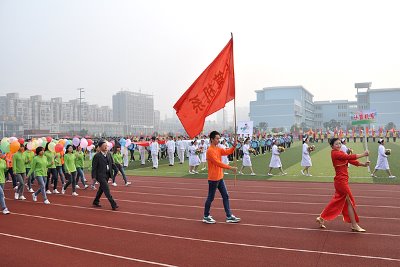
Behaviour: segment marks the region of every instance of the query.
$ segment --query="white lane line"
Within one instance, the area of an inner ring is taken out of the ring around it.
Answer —
[[[169,267],[176,267],[175,265],[171,265],[157,262],[149,261],[133,258],[107,253],[96,251],[91,250],[77,247],[70,246],[52,242],[36,239],[21,236],[4,233],[0,232],[0,235],[23,240],[35,242],[58,247],[62,247],[65,248],[79,251],[84,252],[101,255],[115,258],[132,261],[142,263],[160,266]]]
[[[400,262],[400,259],[396,258],[362,255],[355,254],[339,253],[324,251],[311,250],[292,248],[278,247],[272,246],[258,245],[243,243],[238,243],[206,239],[193,238],[189,237],[172,235],[143,231],[140,231],[129,229],[92,224],[66,220],[51,218],[51,220],[74,224],[87,226],[107,229],[133,233],[145,235],[162,237],[166,238],[182,240],[202,242],[207,243],[211,243],[223,245],[254,248],[274,250],[294,252],[305,253],[319,254],[337,256],[358,258],[369,259],[373,259],[385,261],[391,261]],[[63,245],[45,241],[38,240],[17,236],[14,236],[19,238],[33,241],[37,241],[48,244],[61,246],[65,247],[103,255],[107,255],[100,252],[95,251],[91,251],[84,249],[78,249],[74,247],[68,246]],[[130,258],[108,254],[109,256],[119,257],[136,261],[138,260]],[[13,235],[6,234],[1,232],[0,234],[12,237],[14,237]],[[32,216],[41,219],[46,219],[46,218],[39,216]],[[152,263],[155,264],[161,264],[159,263]],[[171,266],[169,265],[162,265],[165,266]]]
[[[331,191],[334,190],[333,186],[333,182],[318,183],[321,184],[326,184],[328,187],[301,187],[302,184],[307,185],[314,182],[300,182],[292,181],[294,182],[286,181],[281,182],[277,181],[259,181],[237,180],[237,186],[248,188],[284,189],[310,190],[327,190]],[[169,179],[174,179],[189,180],[184,178],[176,178],[160,177],[163,181],[157,180],[149,180],[151,179],[143,180],[139,180],[141,178],[131,177],[135,183],[139,182],[148,184],[149,182],[154,183],[178,184],[183,185],[203,185],[207,186],[207,180],[205,179],[192,179],[193,182],[180,182],[166,181]],[[375,185],[376,187],[385,186],[397,187],[397,190],[377,189],[364,189],[358,187],[364,186],[364,184],[350,183],[351,186],[356,187],[352,190],[358,191],[375,192],[389,192],[398,193],[400,190],[400,188],[398,184],[389,185],[385,184],[369,184],[366,186]],[[280,183],[285,184],[296,183],[296,186],[281,186],[267,185],[268,183],[275,184]],[[231,179],[227,179],[224,181],[233,186],[233,182]],[[258,183],[260,185],[244,185],[244,183],[250,183],[254,184]],[[193,180],[197,181],[198,180],[202,182],[200,183],[194,182]]]
[[[328,197],[326,202],[307,202],[291,201],[269,200],[244,199],[238,198],[230,198],[231,201],[255,202],[262,203],[281,203],[285,204],[308,205],[327,205],[330,199]],[[172,194],[152,193],[138,192],[124,191],[112,190],[112,192],[131,194],[148,195],[179,198],[190,198],[201,199],[205,200],[206,196],[199,196],[177,195]],[[360,207],[381,208],[396,209],[400,209],[400,206],[389,206],[375,205],[357,204],[356,207]],[[332,198],[333,194],[329,196]],[[220,197],[216,197],[217,200]]]
[[[203,188],[195,188],[173,187],[152,186],[140,185],[135,185],[134,188],[140,188],[161,189],[176,190],[195,191],[199,191],[203,192],[208,189],[206,188],[209,187],[205,184]],[[229,193],[251,194],[270,195],[283,195],[283,194],[287,195],[287,193],[279,192],[269,192],[249,191],[245,191],[229,190]],[[290,196],[301,196],[322,197],[332,197],[333,193],[333,188],[332,190],[332,194],[306,194],[294,193],[290,193]],[[400,197],[387,197],[371,196],[367,196],[357,195],[357,198],[378,199],[400,199]],[[298,191],[301,191],[301,188],[299,188]],[[127,192],[125,191],[117,191],[120,192]]]
[[[59,204],[55,204],[56,206],[72,208],[85,209],[97,211],[110,212],[115,212],[130,215],[147,217],[164,219],[185,221],[196,222],[196,223],[200,221],[200,219],[196,219],[183,217],[178,217],[155,214],[140,213],[125,211],[118,211],[104,210],[96,208],[91,208],[80,206],[69,205]],[[323,230],[316,228],[295,227],[275,225],[257,224],[245,223],[241,223],[237,225],[240,227],[246,226],[249,227],[260,227],[278,229],[292,230],[301,231],[309,231],[337,233],[346,234],[358,234],[350,231],[331,230],[327,229]],[[367,232],[362,235],[378,236],[395,237],[400,237],[400,235],[394,234],[377,233],[373,233]],[[13,214],[24,216],[28,216],[38,218],[45,218],[51,220],[51,217],[46,217],[28,214],[18,213],[13,212]]]
[[[159,218],[177,220],[190,221],[195,222],[199,222],[199,219],[195,219],[183,217],[177,217],[162,215],[156,214],[158,215],[150,214],[140,213],[125,211],[117,211],[105,210],[96,208],[92,208],[80,206],[61,204],[51,204],[53,205],[63,207],[83,209],[98,211],[107,212],[115,212],[129,215]],[[294,230],[307,231],[321,231],[321,229],[317,228],[294,227],[286,226],[267,225],[257,224],[250,224],[242,223],[238,226],[259,227]],[[377,233],[372,233],[368,232],[364,235],[379,236],[400,237],[400,235],[393,234]],[[348,231],[330,230],[326,229],[325,232],[339,233],[350,234],[356,234]],[[189,207],[197,208],[201,209],[204,207],[194,206]],[[301,215],[308,215],[317,216],[316,214],[300,214]],[[34,217],[40,217],[42,216],[28,215]],[[23,215],[25,214],[15,213],[12,214]],[[282,212],[273,212],[278,213],[282,214]],[[400,217],[395,219],[400,220]],[[153,203],[156,204],[161,204],[159,203]],[[297,212],[296,215],[299,215]],[[314,220],[309,221],[313,222]]]
[[[230,198],[230,201],[250,202],[261,203],[273,203],[301,205],[327,205],[330,199],[333,195],[333,194],[328,197],[326,202],[310,202],[292,201],[270,200],[251,199],[235,198]],[[206,196],[180,195],[171,194],[155,193],[150,193],[133,191],[129,191],[111,190],[112,193],[116,192],[117,193],[131,194],[140,195],[144,195],[159,196],[166,197],[181,198],[200,199],[205,200]],[[356,207],[382,208],[393,209],[400,209],[400,206],[394,206],[376,205],[360,204],[356,204]],[[216,195],[215,199],[220,199],[220,197]],[[13,189],[7,189],[4,191],[10,191]]]

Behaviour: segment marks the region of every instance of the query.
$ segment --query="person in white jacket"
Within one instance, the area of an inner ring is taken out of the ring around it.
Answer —
[[[145,165],[145,159],[146,161],[145,154],[146,150],[145,146],[138,145],[138,150],[140,155],[141,165]],[[142,136],[139,140],[139,142],[143,142],[144,140]]]
[[[158,154],[160,149],[159,146],[158,142],[156,141],[156,137],[153,136],[152,139],[152,141],[150,145],[150,150],[152,158],[153,165],[153,169],[157,169],[158,167]]]
[[[287,173],[283,171],[282,166],[282,164],[280,158],[280,153],[277,146],[277,141],[275,138],[273,141],[272,151],[271,152],[272,154],[269,166],[270,167],[269,171],[267,175],[270,176],[274,175],[271,173],[273,168],[279,168],[279,169],[282,174],[282,175],[286,175]]]
[[[190,146],[189,147],[189,173],[192,174],[196,174],[199,172],[197,171],[199,164],[200,166],[200,159],[197,153],[198,146],[197,145],[197,141],[195,140],[193,141],[192,141]]]
[[[388,178],[396,178],[396,176],[392,175],[392,174],[389,167],[388,158],[387,160],[388,155],[385,154],[386,148],[385,150],[384,144],[385,140],[381,139],[377,142],[380,144],[378,148],[378,154],[377,163],[373,172],[371,175],[371,176],[375,178],[378,177],[374,174],[378,171],[376,170],[386,170],[389,176]]]
[[[206,169],[207,159],[206,157],[208,146],[204,139],[202,139],[199,145],[199,149],[201,149],[200,159],[201,163],[201,170],[205,170]]]
[[[184,141],[183,142],[182,137],[179,137],[177,143],[178,155],[179,161],[180,159],[180,164],[183,164],[185,159],[185,151],[186,147]]]
[[[174,141],[172,136],[170,136],[169,139],[166,144],[167,148],[167,152],[169,160],[169,166],[174,166],[174,162],[175,146],[175,141]]]
[[[252,164],[250,156],[250,139],[248,138],[245,139],[242,149],[243,153],[242,163],[242,167],[240,171],[239,170],[239,174],[243,174],[243,171],[245,167],[249,167],[251,171],[251,173],[250,175],[254,176],[255,174],[252,168]]]
[[[308,146],[309,141],[308,136],[304,137],[303,140],[302,157],[301,166],[305,168],[301,170],[301,173],[306,176],[313,176],[309,173],[309,169],[312,165],[311,156],[310,158],[309,144]]]

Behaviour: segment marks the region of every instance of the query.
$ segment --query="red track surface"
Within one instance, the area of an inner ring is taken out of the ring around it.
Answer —
[[[342,222],[341,218],[327,224],[327,230],[319,230],[314,220],[333,195],[333,184],[314,183],[239,181],[235,187],[232,181],[227,181],[233,213],[243,219],[240,224],[228,224],[224,222],[224,213],[220,197],[214,201],[211,212],[218,223],[214,225],[204,225],[201,221],[208,184],[205,180],[155,177],[134,177],[132,187],[111,187],[112,193],[120,207],[119,211],[111,211],[108,201],[103,197],[102,208],[92,208],[91,204],[95,194],[93,190],[78,190],[79,196],[63,195],[48,195],[51,205],[44,205],[40,194],[37,203],[32,202],[30,193],[25,191],[26,201],[14,201],[10,183],[6,184],[7,205],[12,214],[5,216],[0,214],[0,266],[131,266],[154,265],[197,266],[386,266],[400,266],[400,185],[351,184],[362,226],[369,232],[363,234],[351,233],[349,225]]]

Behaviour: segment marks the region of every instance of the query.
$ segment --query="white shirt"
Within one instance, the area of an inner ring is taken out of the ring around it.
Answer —
[[[168,140],[166,144],[168,150],[173,151],[175,150],[175,142],[172,140]]]
[[[152,154],[157,154],[159,151],[159,145],[157,141],[155,141],[151,143],[150,146],[150,150]]]

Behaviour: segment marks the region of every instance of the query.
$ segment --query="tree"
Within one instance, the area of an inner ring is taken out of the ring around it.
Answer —
[[[86,129],[82,129],[81,132],[80,130],[78,134],[81,136],[85,136],[88,135],[88,130]]]
[[[300,127],[297,125],[299,124],[295,124],[291,126],[290,131],[290,132],[294,133],[292,132],[299,132]]]
[[[341,127],[341,123],[333,119],[328,122],[324,122],[323,124],[324,128],[326,128],[333,131],[335,128],[339,128]]]
[[[385,130],[389,130],[397,128],[396,127],[396,125],[392,122],[390,122],[385,126]]]
[[[259,125],[260,130],[266,131],[268,127],[268,123],[266,122],[260,122]]]

